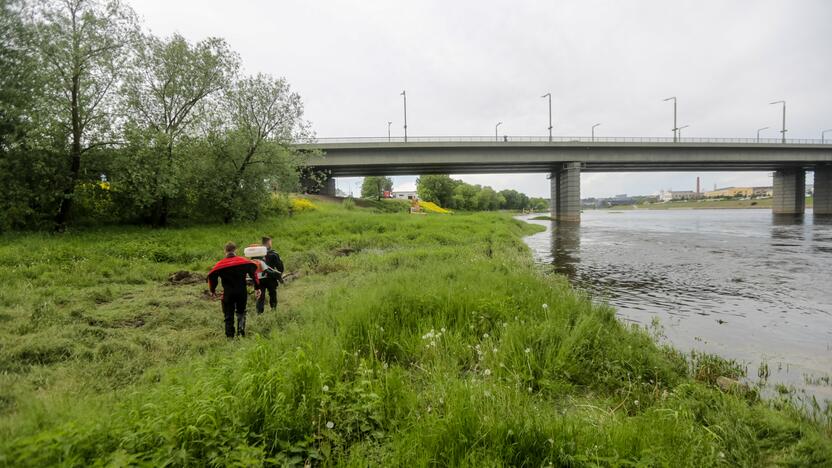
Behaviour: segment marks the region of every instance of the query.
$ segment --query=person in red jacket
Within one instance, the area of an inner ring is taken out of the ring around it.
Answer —
[[[235,334],[234,320],[235,314],[237,319],[237,336],[245,336],[247,292],[246,281],[246,276],[250,276],[257,288],[259,281],[256,273],[257,267],[255,263],[243,257],[236,256],[236,245],[232,242],[228,242],[225,246],[226,257],[215,264],[208,276],[209,289],[212,297],[216,297],[216,290],[218,279],[222,282],[223,292],[221,300],[225,323],[225,333],[228,338],[233,338]]]

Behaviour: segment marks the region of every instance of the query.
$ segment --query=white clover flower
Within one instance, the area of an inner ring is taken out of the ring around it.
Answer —
[[[490,376],[491,374],[491,370],[489,369],[485,369],[484,371],[484,375],[486,376]]]
[[[548,442],[553,445],[554,444],[554,440],[551,438],[550,438],[546,440],[548,441]]]
[[[634,402],[635,406],[639,406],[640,402],[639,404],[639,400],[635,400]]]
[[[384,328],[380,326],[379,327],[380,331],[383,332],[384,332]]]
[[[514,434],[513,430],[509,429],[507,432],[508,435],[512,435]]]
[[[531,349],[529,348],[525,348],[524,352],[527,354],[529,354],[531,351]]]
[[[447,332],[445,331],[447,330],[443,327],[439,330],[443,333]]]
[[[444,404],[444,399],[440,397],[439,399],[439,403],[442,404]]]
[[[527,389],[529,393],[532,393],[533,390],[532,387],[529,386]]]
[[[505,329],[508,325],[508,323],[507,322],[503,322],[502,325]]]
[[[489,335],[490,334],[487,333],[483,334],[483,338],[486,339],[490,338],[489,337]]]
[[[328,385],[324,385],[322,388],[323,392],[328,392],[329,390],[329,389]]]
[[[432,407],[429,405],[427,408],[427,412],[430,413],[432,411]]]
[[[498,348],[494,347],[492,351],[496,354],[498,352]]]
[[[383,369],[388,369],[388,367],[389,367],[387,362],[384,362],[382,365]]]
[[[334,427],[334,422],[330,421],[329,420],[326,424],[326,427],[329,429],[333,429]]]

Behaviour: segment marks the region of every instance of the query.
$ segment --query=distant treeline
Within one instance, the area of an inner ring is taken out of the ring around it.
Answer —
[[[0,231],[27,229],[64,229],[68,223],[147,223],[163,227],[173,219],[224,221],[256,218],[265,209],[272,193],[296,189],[302,158],[289,144],[312,136],[309,123],[304,120],[301,98],[284,79],[261,74],[246,76],[240,73],[240,58],[223,39],[212,37],[193,43],[179,35],[159,38],[142,29],[134,11],[123,2],[98,0],[0,0],[0,217]]]
[[[473,185],[459,180],[453,179],[447,175],[423,175],[417,179],[417,193],[420,199],[436,203],[445,208],[472,211],[487,211],[503,209],[512,210],[523,210],[546,211],[550,205],[547,199],[531,197],[514,190],[503,190],[498,192],[488,186]]]

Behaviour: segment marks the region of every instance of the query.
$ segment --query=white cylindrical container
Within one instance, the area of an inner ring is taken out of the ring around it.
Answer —
[[[244,255],[249,258],[260,257],[264,257],[267,253],[267,247],[260,245],[250,246],[244,249]]]

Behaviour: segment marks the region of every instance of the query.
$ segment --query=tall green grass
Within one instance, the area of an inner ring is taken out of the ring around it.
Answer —
[[[0,252],[3,280],[13,286],[0,294],[4,324],[2,336],[3,441],[0,445],[0,463],[12,466],[161,465],[243,466],[313,464],[360,466],[488,465],[640,465],[695,466],[832,465],[829,423],[813,419],[787,401],[761,401],[748,391],[723,392],[712,385],[717,376],[735,374],[736,368],[714,357],[689,360],[670,348],[657,346],[647,331],[622,325],[609,307],[592,304],[559,277],[545,277],[535,268],[520,238],[536,228],[501,215],[407,216],[325,206],[319,211],[260,224],[157,231],[122,229],[81,232],[61,237],[35,235],[6,238]],[[227,239],[245,243],[271,232],[289,268],[304,275],[282,291],[279,314],[255,318],[249,328],[260,336],[230,343],[221,338],[221,318],[216,304],[202,298],[203,285],[166,286],[166,275],[179,269],[206,271]]]

